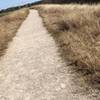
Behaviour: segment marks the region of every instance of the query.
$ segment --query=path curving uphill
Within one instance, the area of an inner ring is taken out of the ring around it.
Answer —
[[[58,52],[57,53],[58,49],[53,39],[44,27],[42,21],[42,20],[39,16],[38,12],[35,10],[30,10],[30,13],[27,18],[23,23],[17,33],[16,37],[14,38],[7,51],[0,61],[0,100],[100,100],[100,98],[98,99],[94,97],[92,97],[88,95],[84,95],[78,92],[77,91],[77,87],[74,82],[72,82],[71,78],[73,77],[69,71],[69,69],[61,59]]]

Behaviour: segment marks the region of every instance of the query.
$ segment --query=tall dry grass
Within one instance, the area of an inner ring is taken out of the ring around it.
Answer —
[[[45,25],[49,31],[55,39],[61,49],[63,53],[63,57],[68,61],[68,60],[72,62],[70,63],[73,64],[77,66],[77,69],[82,71],[82,74],[83,72],[85,76],[93,81],[93,83],[100,83],[100,5],[81,5],[72,4],[68,5],[41,5],[37,7],[36,7],[39,11],[41,17],[42,15]]]
[[[0,14],[1,15],[0,20],[0,55],[1,57],[4,53],[4,52],[6,49],[8,45],[8,42],[12,40],[12,39],[16,34],[16,32],[19,27],[28,14],[28,9],[20,9],[22,10],[13,11],[6,14],[7,13],[2,14],[4,15]]]

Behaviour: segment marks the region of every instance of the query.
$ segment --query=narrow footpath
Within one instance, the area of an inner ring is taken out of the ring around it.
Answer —
[[[30,10],[30,12],[28,16],[19,29],[16,35],[11,43],[10,43],[6,53],[2,58],[0,61],[0,100],[100,100],[100,98],[92,97],[88,95],[84,95],[80,93],[77,90],[78,86],[75,85],[75,82],[71,81],[72,77],[73,77],[65,63],[64,63],[59,55],[58,48],[55,43],[52,37],[48,33],[46,29],[43,25],[42,20],[37,11],[35,10]]]

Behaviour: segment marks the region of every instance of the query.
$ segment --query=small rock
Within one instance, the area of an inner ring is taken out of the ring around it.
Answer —
[[[61,82],[61,87],[62,89],[66,88],[66,84],[62,83]]]

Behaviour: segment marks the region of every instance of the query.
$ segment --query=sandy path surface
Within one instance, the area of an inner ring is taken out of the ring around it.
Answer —
[[[42,20],[39,16],[37,11],[35,10],[30,10],[30,13],[27,18],[23,23],[19,30],[18,31],[16,36],[12,42],[11,42],[7,51],[3,58],[1,59],[0,64],[0,100],[100,100],[100,98],[98,99],[94,96],[95,97],[91,97],[91,95],[82,94],[78,88],[72,80],[73,74],[70,73],[69,69],[61,59],[58,52],[57,53],[58,49],[53,39],[43,26]]]

